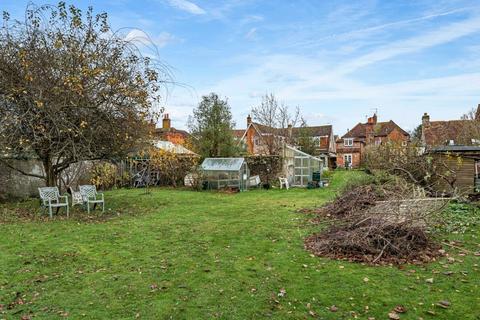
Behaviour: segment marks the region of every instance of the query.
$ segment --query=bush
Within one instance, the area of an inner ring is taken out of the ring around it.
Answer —
[[[271,183],[277,180],[278,176],[281,175],[282,169],[282,158],[279,156],[249,156],[245,158],[249,168],[251,176],[259,175],[262,183],[267,183],[268,180]]]
[[[148,151],[149,161],[149,165],[152,170],[158,171],[161,185],[167,185],[175,187],[179,185],[183,185],[185,176],[195,167],[198,165],[198,156],[181,155],[171,152],[159,149],[152,149]]]
[[[105,190],[110,189],[114,187],[116,182],[117,170],[116,166],[110,163],[99,163],[94,165],[91,171],[90,183],[94,185],[99,189]]]

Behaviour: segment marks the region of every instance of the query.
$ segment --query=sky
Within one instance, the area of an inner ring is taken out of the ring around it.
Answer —
[[[333,124],[335,134],[342,135],[359,122],[365,122],[368,115],[378,112],[379,121],[393,120],[406,130],[411,130],[418,125],[424,112],[428,112],[433,120],[457,119],[463,114],[480,104],[480,0],[294,0],[78,0],[70,3],[85,9],[92,5],[96,12],[107,12],[113,29],[125,28],[125,36],[140,43],[148,36],[156,46],[159,58],[168,66],[176,83],[170,86],[163,102],[175,128],[184,129],[189,115],[204,95],[214,92],[228,99],[237,128],[246,128],[246,118],[253,106],[260,104],[262,95],[273,93],[281,101],[293,108],[299,106],[309,125]],[[0,10],[10,12],[12,17],[22,19],[28,0],[0,0]],[[144,47],[146,56],[155,52]],[[52,3],[39,0],[36,4]]]

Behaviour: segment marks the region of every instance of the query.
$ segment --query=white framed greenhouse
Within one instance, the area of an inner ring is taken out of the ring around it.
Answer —
[[[323,169],[323,163],[322,159],[313,156],[293,147],[287,145],[284,149],[284,172],[290,184],[291,185],[297,187],[306,187],[314,181],[320,182],[320,180]]]
[[[202,162],[201,168],[206,186],[207,189],[239,188],[237,190],[243,191],[247,190],[249,177],[250,173],[245,158],[207,158]]]

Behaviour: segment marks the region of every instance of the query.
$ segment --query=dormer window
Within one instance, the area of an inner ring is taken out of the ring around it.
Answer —
[[[449,145],[451,146],[455,145],[455,141],[453,140],[449,140]]]
[[[344,139],[344,146],[348,147],[352,147],[354,143],[354,139],[352,138],[346,138],[348,139]]]

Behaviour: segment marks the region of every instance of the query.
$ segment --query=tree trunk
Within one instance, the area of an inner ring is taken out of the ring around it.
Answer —
[[[52,162],[50,158],[51,157],[46,157],[43,161],[44,169],[45,171],[46,185],[50,187],[56,186],[57,181],[56,176],[54,171]]]

